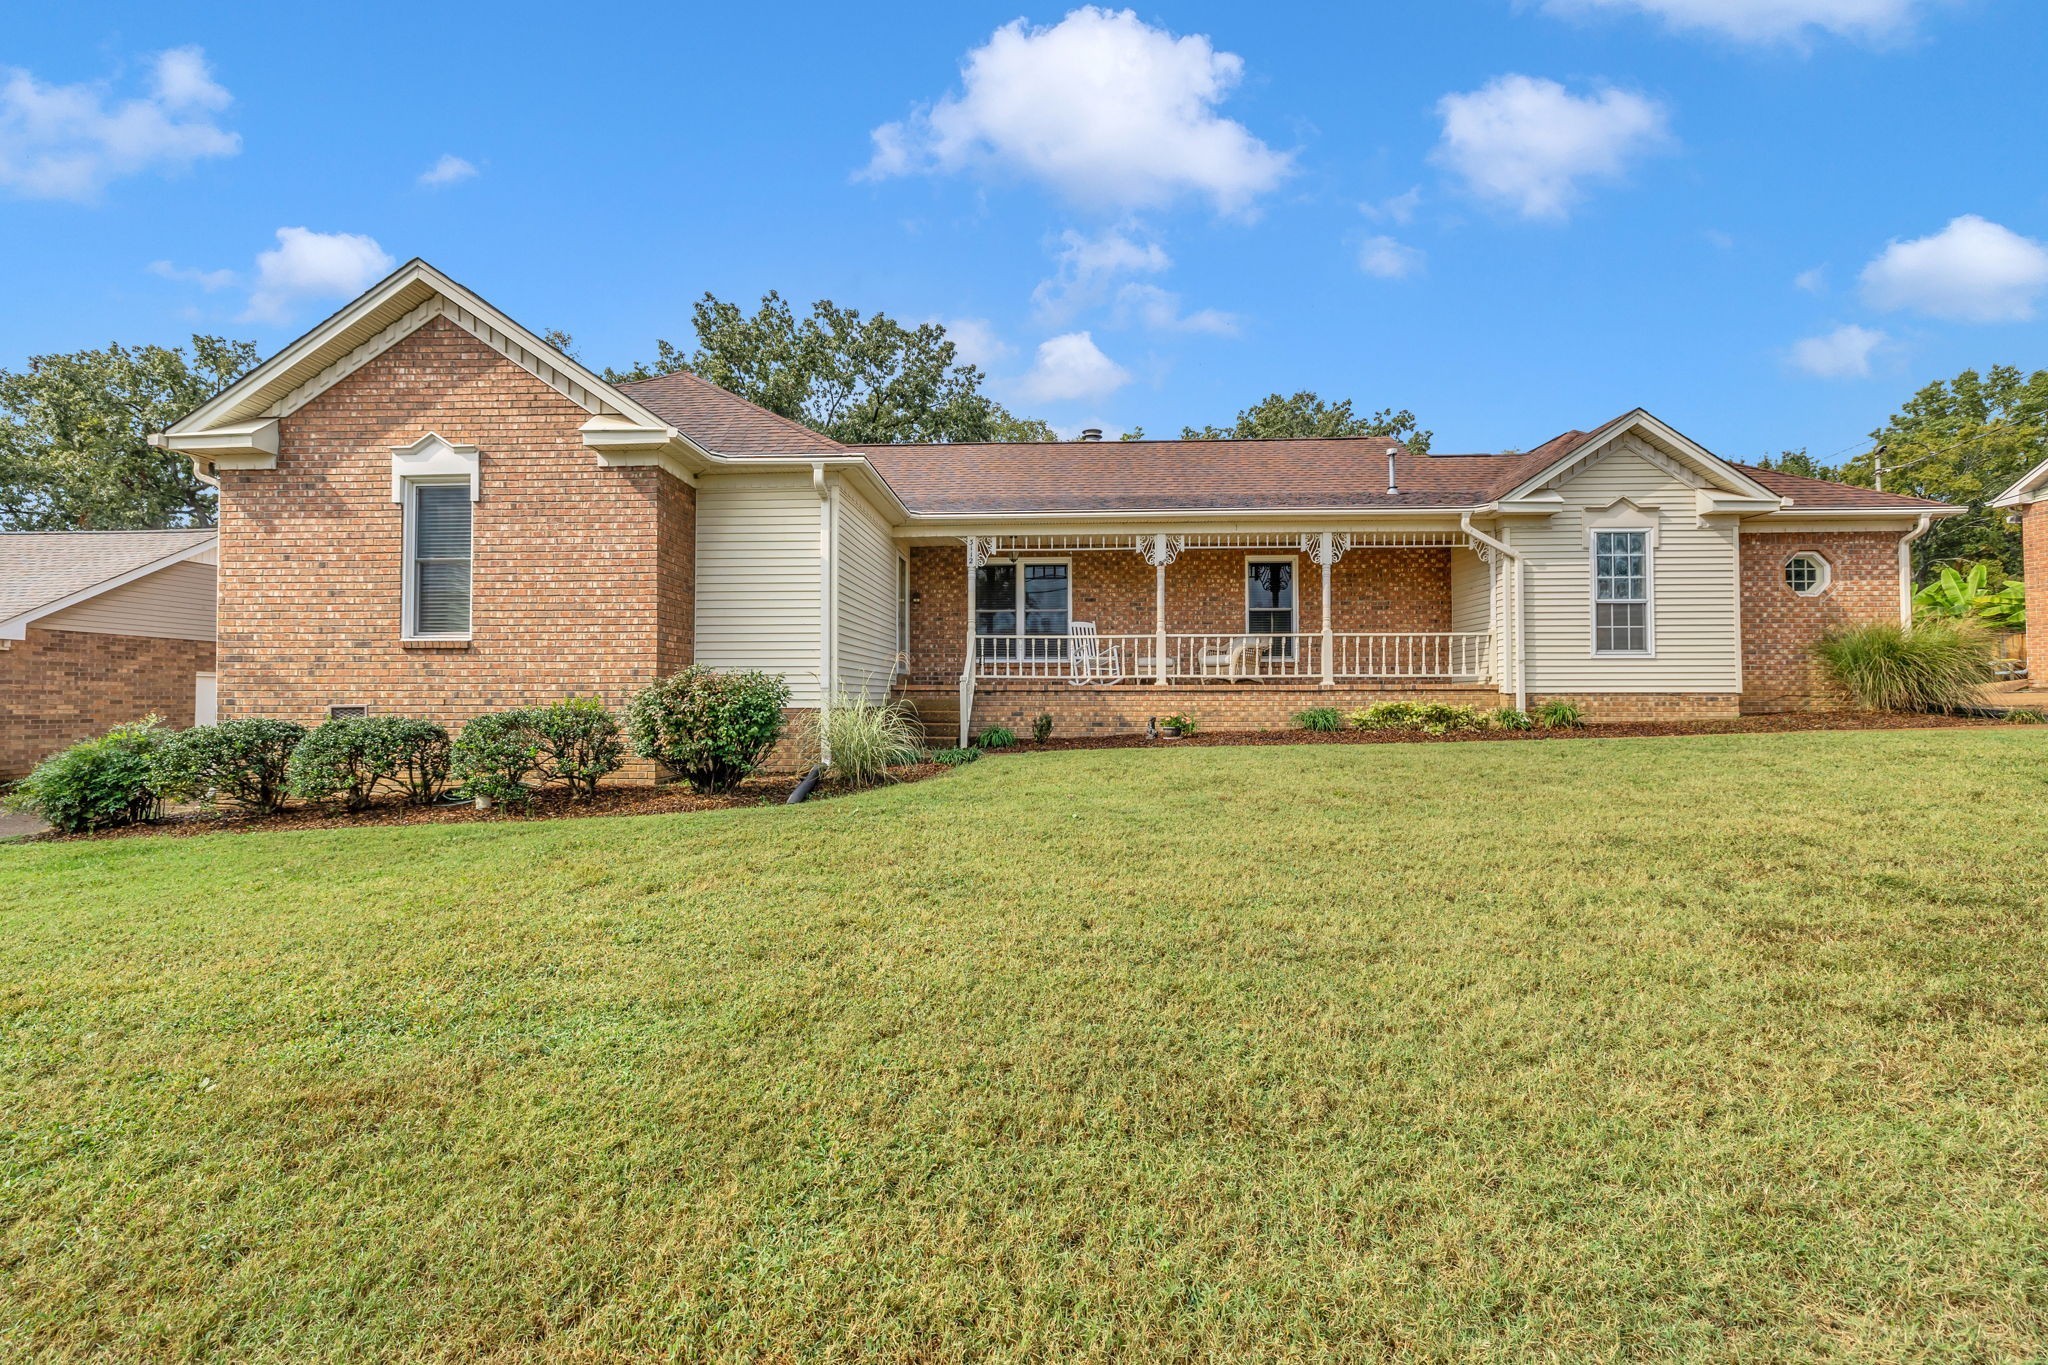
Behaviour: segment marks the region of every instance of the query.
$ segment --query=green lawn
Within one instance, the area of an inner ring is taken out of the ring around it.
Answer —
[[[0,1356],[302,1360],[326,1357],[1177,1358],[2020,1358],[2048,1353],[2048,740],[2021,728],[1588,742],[1084,752],[991,759],[938,781],[808,806],[679,816],[0,847]]]

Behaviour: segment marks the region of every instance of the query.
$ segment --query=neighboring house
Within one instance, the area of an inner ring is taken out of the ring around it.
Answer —
[[[2021,526],[2023,558],[2023,578],[2030,604],[2026,633],[2029,686],[2034,689],[2048,688],[2048,460],[2042,461],[1991,503],[1994,508],[2008,509]]]
[[[1830,626],[1907,614],[1909,542],[1952,507],[1728,463],[1641,410],[1512,455],[1418,455],[1387,439],[845,447],[686,374],[611,385],[434,269],[415,260],[163,434],[220,488],[221,711],[314,720],[341,706],[450,720],[575,693],[612,702],[689,662],[784,675],[799,711],[827,705],[834,693],[901,694],[947,734],[1052,713],[1061,733],[1142,727],[1148,716],[1190,711],[1212,726],[1279,726],[1304,707],[1428,695],[1491,705],[1576,697],[1594,718],[1721,716],[1809,704],[1822,694],[1807,649]]]
[[[22,776],[44,757],[78,740],[153,714],[180,728],[213,718],[216,569],[212,529],[160,531],[0,533],[0,781]]]

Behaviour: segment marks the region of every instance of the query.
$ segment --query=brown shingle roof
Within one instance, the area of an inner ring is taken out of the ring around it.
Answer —
[[[63,599],[160,560],[211,541],[217,533],[210,529],[112,532],[0,532],[0,619],[7,619]]]
[[[1771,492],[1792,501],[1791,511],[1808,510],[1900,510],[1908,508],[1939,509],[1952,506],[1940,501],[1816,479],[1730,462]]]
[[[823,435],[733,394],[689,372],[681,371],[616,387],[712,453],[729,457],[839,453],[846,448]]]

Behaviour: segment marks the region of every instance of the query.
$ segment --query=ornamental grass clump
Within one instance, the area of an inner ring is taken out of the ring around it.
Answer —
[[[633,754],[656,761],[703,793],[726,792],[753,773],[783,734],[790,691],[781,678],[760,672],[721,673],[693,665],[636,693],[627,708],[626,727]]]
[[[1928,617],[1909,629],[1894,623],[1879,623],[1845,628],[1826,635],[1813,648],[1827,675],[1862,706],[1881,711],[1951,713],[1979,703],[1981,687],[1995,678],[1992,644],[1981,626]]]
[[[972,741],[975,746],[984,750],[991,750],[1009,747],[1017,743],[1017,737],[1013,730],[1005,727],[996,726],[987,728],[974,737]]]
[[[1343,713],[1336,707],[1312,707],[1297,713],[1293,719],[1297,728],[1312,732],[1335,732],[1343,729],[1345,722]]]
[[[1565,699],[1553,698],[1538,705],[1532,713],[1535,722],[1545,728],[1558,729],[1582,728],[1584,724],[1583,709],[1579,704]]]
[[[1489,728],[1505,731],[1519,732],[1531,730],[1535,723],[1532,717],[1525,711],[1512,707],[1501,707],[1485,714],[1485,719]]]
[[[153,757],[157,790],[167,799],[201,799],[229,804],[253,815],[271,815],[283,806],[287,792],[289,761],[308,731],[296,722],[271,719],[240,719],[186,729],[167,735]]]
[[[916,762],[922,751],[923,729],[907,704],[899,701],[877,703],[863,696],[836,695],[812,726],[812,743],[818,752],[829,755],[829,769],[844,782],[855,787],[870,786],[888,779],[890,766]]]
[[[115,727],[105,734],[76,744],[46,759],[8,792],[1,804],[37,816],[64,833],[79,833],[151,821],[161,817],[162,799],[154,759],[170,733],[155,717]]]

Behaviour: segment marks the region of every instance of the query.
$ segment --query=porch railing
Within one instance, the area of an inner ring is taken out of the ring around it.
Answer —
[[[1087,635],[976,636],[974,677],[985,679],[1041,679],[1094,685],[1155,683],[1161,680],[1161,637],[1154,632]],[[1320,633],[1266,634],[1242,633],[1169,633],[1164,636],[1164,678],[1169,683],[1272,681],[1314,684],[1322,679],[1324,638]],[[1424,679],[1486,681],[1492,665],[1491,632],[1360,633],[1336,631],[1329,639],[1332,680]]]

